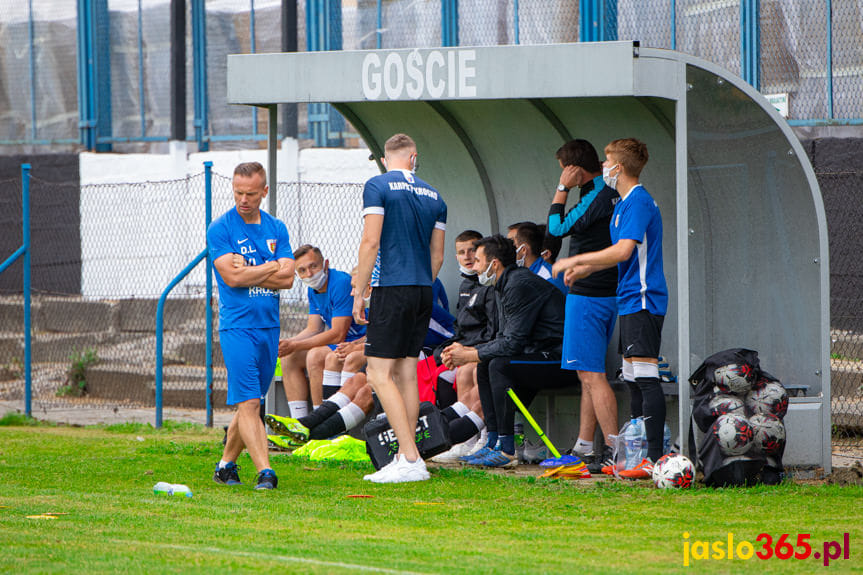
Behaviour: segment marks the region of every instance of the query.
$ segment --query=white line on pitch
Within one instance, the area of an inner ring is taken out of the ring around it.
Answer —
[[[114,539],[114,543],[156,547],[193,552],[213,553],[267,560],[275,560],[290,563],[303,563],[307,564],[375,572],[405,575],[423,575],[419,572],[407,571],[348,563],[322,560],[283,555],[272,555],[261,553],[233,550],[207,546],[195,546],[130,540]]]

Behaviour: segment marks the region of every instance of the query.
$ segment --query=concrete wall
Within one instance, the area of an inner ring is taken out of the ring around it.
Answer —
[[[63,294],[80,294],[81,276],[81,253],[79,203],[79,167],[77,154],[20,155],[0,156],[0,249],[0,261],[3,261],[22,245],[22,227],[21,164],[28,163],[32,165],[30,194],[31,214],[31,276],[33,289]],[[20,293],[22,289],[22,260],[20,259],[0,275],[0,293]]]

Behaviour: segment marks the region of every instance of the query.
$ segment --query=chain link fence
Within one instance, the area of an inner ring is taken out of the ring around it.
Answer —
[[[106,0],[107,11],[96,11],[93,25],[95,60],[85,56],[85,70],[95,67],[92,90],[101,104],[79,127],[79,80],[78,57],[79,21],[75,2],[0,0],[0,143],[19,147],[36,143],[74,145],[91,121],[98,124],[99,142],[123,151],[141,149],[153,143],[167,141],[170,134],[170,0]],[[572,0],[416,0],[337,0],[325,2],[296,1],[298,50],[351,50],[437,47],[445,43],[466,46],[579,42],[579,3]],[[863,5],[857,0],[832,0],[830,13],[827,1],[760,0],[758,46],[759,90],[787,102],[789,120],[802,124],[860,120],[863,100]],[[253,109],[228,105],[224,99],[227,54],[280,52],[282,43],[282,0],[257,0],[246,2],[200,2],[200,14],[187,2],[186,33],[187,134],[202,145],[233,149],[266,139],[268,116]],[[605,39],[640,40],[642,46],[673,49],[696,55],[741,75],[741,0],[617,0],[602,3],[604,11],[598,22],[583,23],[603,28]],[[325,104],[297,105],[298,134],[323,146],[358,140],[352,127]],[[194,23],[202,17],[203,33],[195,33]],[[195,64],[201,64],[203,77],[196,77]],[[451,19],[445,5],[458,16]]]
[[[32,411],[36,414],[57,409],[81,408],[152,407],[155,399],[156,305],[165,287],[205,246],[204,204],[205,186],[203,173],[185,179],[147,183],[86,185],[80,187],[80,221],[73,218],[74,228],[52,219],[33,220],[32,228],[48,246],[33,245],[32,358]],[[361,230],[361,184],[279,183],[277,202],[279,216],[288,225],[292,248],[308,242],[320,247],[332,268],[349,272],[355,263]],[[167,300],[164,316],[164,358],[163,399],[165,407],[204,409],[206,394],[206,274],[203,262],[178,284]],[[24,395],[23,300],[19,279],[16,287],[0,289],[0,402],[22,402]],[[308,309],[305,289],[298,280],[293,288],[281,293],[282,335],[292,335],[305,326]],[[0,181],[0,225],[21,237],[21,184],[19,180]],[[215,324],[213,401],[215,409],[225,408],[226,375],[218,342],[218,319]],[[233,207],[231,178],[213,175],[212,200],[214,219]],[[70,185],[47,182],[31,178],[31,198],[58,197],[72,192]],[[3,275],[20,275],[21,263],[16,261]],[[214,282],[214,317],[218,317],[218,292]]]
[[[46,199],[79,194],[79,216],[47,217],[33,221],[32,228],[41,245],[33,245],[32,377],[34,413],[59,407],[108,409],[118,406],[154,406],[156,302],[167,284],[205,247],[203,173],[180,180],[144,183],[77,186],[31,178],[31,197]],[[824,195],[830,234],[831,269],[832,407],[835,446],[856,446],[863,431],[863,270],[859,258],[859,238],[863,236],[863,170],[837,171],[822,168],[816,172]],[[349,271],[355,265],[362,225],[360,216],[362,184],[279,183],[277,195],[277,215],[287,224],[293,248],[307,242],[319,247],[334,269]],[[167,301],[165,313],[164,405],[203,409],[205,400],[206,330],[205,268],[202,263],[178,284]],[[24,394],[23,363],[23,292],[4,281],[0,290],[0,401],[21,402]],[[14,243],[21,245],[21,179],[0,180],[0,224]],[[305,325],[307,309],[304,286],[298,281],[281,295],[282,335],[294,334]],[[212,202],[214,219],[233,207],[230,177],[212,176]],[[224,408],[226,378],[217,336],[214,345],[214,408]],[[0,277],[21,273],[21,262],[14,263]]]
[[[863,235],[863,171],[818,172],[819,182],[824,190],[828,190],[825,205],[830,237],[831,327],[831,363],[832,415],[834,444],[863,446],[859,439],[863,432],[863,264],[860,259],[860,239]]]

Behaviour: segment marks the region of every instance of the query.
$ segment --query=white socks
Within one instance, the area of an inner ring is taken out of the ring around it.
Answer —
[[[308,415],[308,402],[305,400],[301,401],[289,401],[288,403],[290,411],[290,417],[294,419],[298,419],[307,415]]]
[[[580,438],[578,438],[575,444],[574,449],[577,453],[584,455],[591,453],[593,451],[594,441],[586,441]]]
[[[458,401],[450,406],[455,412],[459,416],[457,417],[462,417],[470,413],[470,409],[466,405],[459,401]]]
[[[339,387],[343,386],[347,380],[357,374],[355,372],[341,371],[340,374],[340,383]]]
[[[630,382],[634,382],[635,380],[634,372],[633,367],[633,363],[624,359],[622,363],[622,377],[624,381]]]
[[[322,382],[323,392],[324,397],[326,398],[334,392],[338,391],[342,384],[341,376],[341,372],[336,371],[324,370]],[[331,393],[327,394],[329,390]]]
[[[659,375],[658,364],[646,362],[636,362],[632,362],[634,380],[641,378],[654,379],[658,379]]]
[[[466,415],[474,424],[479,431],[482,431],[485,427],[485,423],[479,415],[472,411],[468,411]]]
[[[338,412],[338,414],[344,421],[346,430],[350,430],[358,425],[365,419],[365,414],[359,406],[353,403],[349,403],[348,405],[341,408]]]
[[[328,398],[327,400],[336,404],[339,408],[343,408],[351,403],[351,399],[347,396],[341,392],[337,392]]]

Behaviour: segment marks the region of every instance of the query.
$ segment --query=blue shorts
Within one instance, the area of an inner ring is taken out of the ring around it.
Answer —
[[[250,329],[240,328],[220,330],[220,343],[227,372],[228,383],[227,404],[232,405],[252,399],[260,399],[266,395],[274,375],[278,352],[279,328]]]
[[[562,369],[602,373],[606,373],[606,354],[614,329],[617,316],[617,297],[588,297],[569,293],[566,297],[563,346],[561,364]]]

